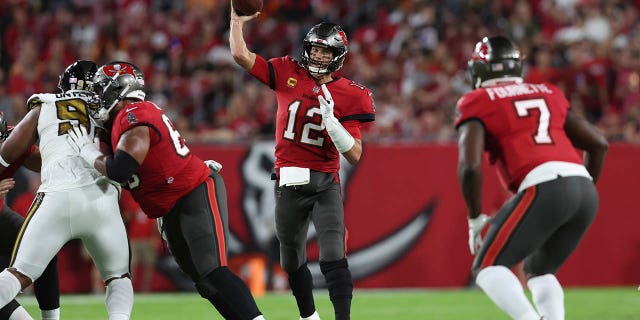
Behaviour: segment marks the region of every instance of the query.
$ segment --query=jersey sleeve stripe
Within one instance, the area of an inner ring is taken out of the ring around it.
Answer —
[[[535,199],[537,192],[537,188],[536,186],[528,188],[513,211],[506,220],[496,235],[493,241],[488,248],[486,253],[482,260],[481,268],[492,266],[506,245],[519,224],[523,219],[526,213]]]
[[[217,200],[215,189],[215,184],[214,179],[210,177],[206,179],[207,194],[211,210],[213,222],[214,234],[216,243],[218,250],[218,257],[220,266],[227,266],[226,247],[223,221],[220,212]]]
[[[356,120],[362,122],[367,122],[374,121],[375,119],[375,114],[357,114],[353,115],[349,115],[341,118],[340,121],[341,122],[353,120]]]
[[[484,123],[481,118],[475,117],[471,117],[461,121],[455,125],[456,130],[461,126],[466,123],[470,121],[478,121],[483,127],[485,131],[487,131]]]
[[[275,81],[275,71],[273,65],[269,60],[267,63],[268,64],[269,78],[269,87],[273,90],[277,89],[276,88]]]

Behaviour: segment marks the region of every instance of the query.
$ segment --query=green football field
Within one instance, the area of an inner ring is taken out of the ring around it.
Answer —
[[[497,309],[481,291],[477,290],[356,290],[352,307],[352,320],[411,319],[459,320],[463,319],[486,320],[509,319],[501,311]],[[566,320],[606,320],[640,319],[640,294],[635,287],[599,288],[567,289],[565,293],[566,309]],[[185,319],[189,320],[222,319],[208,303],[196,294],[186,293],[182,294],[136,294],[134,307],[131,319],[142,320]],[[66,295],[61,298],[62,309],[61,319],[70,320],[82,320],[107,319],[102,295]],[[293,297],[286,293],[270,293],[256,300],[267,320],[297,320],[298,316]],[[326,320],[333,319],[332,308],[325,290],[315,292],[317,307],[322,318]],[[40,319],[34,296],[20,296],[19,300],[36,319]]]

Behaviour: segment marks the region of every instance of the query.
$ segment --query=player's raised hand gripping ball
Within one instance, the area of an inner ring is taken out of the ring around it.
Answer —
[[[263,0],[232,0],[231,2],[234,10],[238,16],[250,16],[262,10],[263,6]]]

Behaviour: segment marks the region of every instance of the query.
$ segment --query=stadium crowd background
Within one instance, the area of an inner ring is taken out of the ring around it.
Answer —
[[[640,1],[608,0],[545,0],[533,1],[511,0],[451,0],[443,1],[393,0],[266,0],[264,9],[257,21],[249,23],[245,32],[251,49],[267,58],[288,54],[299,58],[303,36],[311,26],[325,19],[341,23],[349,37],[349,53],[342,73],[373,89],[377,110],[376,123],[365,130],[364,139],[372,141],[451,141],[455,134],[451,119],[457,99],[471,88],[465,66],[475,43],[484,35],[503,34],[513,38],[526,56],[526,79],[535,82],[547,81],[562,86],[575,109],[601,128],[610,140],[640,144]],[[57,91],[58,75],[77,58],[94,60],[100,64],[115,60],[127,60],[139,65],[146,75],[148,98],[164,108],[183,134],[190,140],[228,142],[273,137],[276,102],[273,92],[237,68],[228,52],[229,1],[209,0],[46,0],[8,0],[0,2],[0,108],[13,124],[25,113],[25,101],[32,93]]]

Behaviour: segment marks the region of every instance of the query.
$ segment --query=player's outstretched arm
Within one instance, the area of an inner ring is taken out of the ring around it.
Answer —
[[[236,63],[248,71],[251,70],[255,62],[256,54],[250,51],[249,50],[243,36],[243,29],[244,23],[257,17],[260,13],[260,11],[250,16],[241,16],[237,15],[231,4],[230,25],[230,31],[229,40],[231,53]]]
[[[1,172],[22,155],[37,141],[37,127],[40,111],[40,107],[37,107],[30,110],[20,122],[15,127],[7,139],[0,148],[0,172]]]
[[[584,157],[584,164],[593,179],[594,183],[599,179],[608,148],[608,143],[605,136],[596,128],[585,120],[579,117],[571,111],[569,111],[566,118],[564,128],[567,135],[575,147],[585,150]]]

